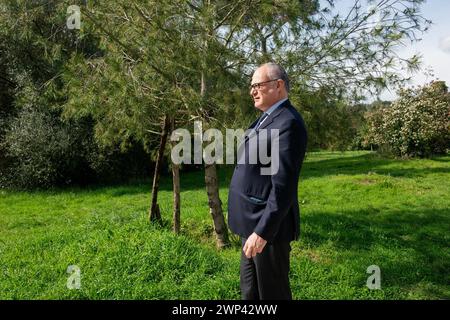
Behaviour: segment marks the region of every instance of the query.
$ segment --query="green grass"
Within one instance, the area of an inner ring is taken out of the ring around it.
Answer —
[[[150,182],[84,189],[75,188],[44,192],[26,192],[0,191],[0,299],[239,299],[239,240],[233,235],[231,248],[221,251],[216,250],[212,224],[207,205],[207,199],[201,172],[182,174],[182,234],[176,237],[170,230],[172,199],[170,178],[163,179],[159,199],[165,226],[158,227],[147,224],[147,209],[150,203]],[[294,299],[450,299],[450,182],[450,156],[427,160],[388,160],[367,152],[319,152],[309,154],[304,165],[299,186],[299,196],[301,204],[301,240],[293,243],[290,278]],[[371,290],[366,287],[367,269],[372,264],[381,268],[381,290]],[[68,265],[77,265],[81,271],[81,290],[68,290],[66,284],[69,276],[66,272]],[[223,166],[220,170],[220,193],[226,213],[227,188],[233,168]]]

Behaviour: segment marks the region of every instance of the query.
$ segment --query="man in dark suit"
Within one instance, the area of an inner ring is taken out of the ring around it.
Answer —
[[[253,74],[250,91],[255,107],[263,112],[262,116],[250,126],[250,130],[240,148],[237,164],[230,184],[228,202],[228,222],[231,230],[242,237],[242,249],[240,271],[240,283],[242,298],[246,300],[279,299],[292,300],[289,279],[291,241],[298,239],[300,227],[299,222],[298,186],[299,176],[306,150],[307,134],[302,117],[288,101],[289,79],[283,68],[275,63],[268,63],[259,67]],[[276,164],[270,174],[263,174],[263,170],[267,168],[267,164],[259,159],[255,162],[250,161],[262,146],[270,151],[270,165]],[[253,138],[258,143],[251,143]],[[278,148],[273,148],[275,141]]]

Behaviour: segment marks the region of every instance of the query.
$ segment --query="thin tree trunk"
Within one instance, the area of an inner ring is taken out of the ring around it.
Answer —
[[[161,173],[163,157],[170,128],[170,124],[169,117],[166,115],[164,118],[163,130],[162,130],[160,142],[154,174],[153,178],[152,193],[152,199],[149,217],[150,222],[155,221],[162,222],[159,206],[157,202],[158,191],[159,187],[160,173]]]
[[[172,162],[173,189],[173,230],[175,234],[179,234],[180,230],[180,182],[179,169],[180,165]],[[171,121],[171,131],[174,131],[175,127],[174,118]],[[177,144],[175,141],[172,141],[172,147]]]
[[[217,242],[217,247],[221,248],[225,247],[229,245],[228,230],[223,213],[222,208],[222,203],[219,196],[219,191],[216,164],[209,165],[205,164],[205,181],[208,198],[208,202],[210,209],[210,213],[213,219]]]
[[[205,182],[207,193],[209,206],[211,215],[213,220],[215,233],[216,233],[217,245],[218,248],[222,248],[229,245],[228,230],[223,213],[222,208],[222,203],[220,199],[216,165],[215,164],[209,165],[205,164]],[[201,87],[200,94],[204,99],[207,91],[207,83],[205,73],[206,72],[202,71],[201,76]]]
[[[173,227],[173,231],[177,234],[179,234],[180,230],[180,182],[179,169],[179,165],[172,164],[173,186],[173,218],[174,222]]]
[[[267,53],[267,39],[263,36],[261,36],[261,49],[263,57],[266,58],[268,56]]]
[[[204,98],[206,94],[206,78],[204,74],[204,72],[202,72],[201,75],[201,84],[200,93],[202,98]]]

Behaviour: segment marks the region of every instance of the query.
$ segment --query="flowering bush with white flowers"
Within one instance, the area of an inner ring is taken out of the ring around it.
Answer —
[[[399,90],[399,98],[389,106],[380,108],[367,114],[368,128],[364,138],[363,144],[367,146],[375,145],[383,152],[388,152],[396,156],[405,157],[425,157],[448,152],[450,145],[450,95],[444,81],[434,81],[427,85],[420,87]]]

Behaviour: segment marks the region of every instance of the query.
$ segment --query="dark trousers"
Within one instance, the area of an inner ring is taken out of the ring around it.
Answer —
[[[262,252],[251,258],[247,258],[241,249],[240,276],[240,284],[242,299],[245,300],[292,300],[292,296],[289,283],[290,257],[291,246],[288,241],[284,242],[267,243]],[[242,247],[245,243],[246,239],[242,238]]]

